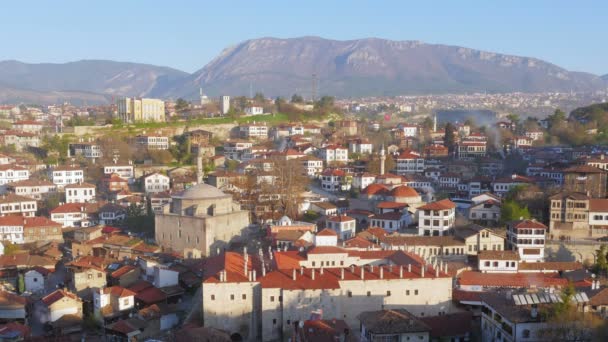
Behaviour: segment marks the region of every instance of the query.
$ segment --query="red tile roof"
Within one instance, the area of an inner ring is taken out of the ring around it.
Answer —
[[[490,287],[537,287],[565,286],[568,284],[568,280],[560,277],[557,273],[518,273],[514,274],[506,273],[483,273],[472,271],[463,271],[459,277],[458,282],[461,286],[466,285],[474,285]]]
[[[387,194],[389,191],[387,187],[385,185],[373,183],[373,184],[368,185],[364,190],[363,188],[362,194],[369,195],[367,196],[376,195],[380,195]]]
[[[320,236],[337,236],[337,234],[334,230],[327,228],[324,229],[315,235]]]
[[[448,199],[444,199],[439,201],[429,203],[418,208],[420,210],[441,210],[452,209],[456,207],[455,203]]]
[[[131,265],[124,265],[115,271],[111,273],[111,277],[114,278],[119,278],[128,273],[131,271],[136,269],[136,267]]]
[[[336,216],[329,216],[325,219],[328,221],[333,222],[346,222],[355,221],[355,219],[351,217],[344,215],[340,215]]]
[[[418,197],[419,195],[416,190],[410,187],[403,185],[395,188],[390,192],[391,196],[396,197]]]
[[[148,305],[164,301],[167,297],[164,292],[157,288],[152,286],[138,292],[135,296],[136,299]]]
[[[519,220],[511,222],[512,227],[516,229],[527,229],[531,228],[538,229],[547,229],[549,228],[545,225],[539,222],[538,221],[525,219],[526,220]]]
[[[47,306],[49,306],[58,301],[66,297],[75,300],[79,302],[81,302],[80,298],[76,295],[70,292],[60,289],[59,289],[42,298],[42,302]]]

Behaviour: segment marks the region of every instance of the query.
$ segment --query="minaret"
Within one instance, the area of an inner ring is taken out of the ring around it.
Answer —
[[[383,143],[380,152],[380,175],[384,175],[385,173],[385,162],[386,158],[384,145]]]
[[[433,132],[437,132],[437,116],[435,113],[433,120]]]
[[[197,163],[197,182],[198,184],[202,184],[203,182],[203,174],[204,176],[203,169],[203,164],[202,159],[201,146],[199,145],[197,149],[197,155],[196,159]]]

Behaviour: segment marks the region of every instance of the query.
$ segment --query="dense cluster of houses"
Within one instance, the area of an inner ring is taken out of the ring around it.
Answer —
[[[453,145],[447,146],[445,129],[408,124],[382,128],[380,124],[344,119],[325,125],[294,123],[271,126],[262,122],[243,123],[233,129],[231,138],[215,145],[212,132],[190,129],[182,133],[195,167],[105,162],[103,157],[113,154],[92,138],[69,144],[66,165],[44,165],[15,152],[0,156],[0,322],[0,334],[15,334],[21,338],[42,333],[36,327],[42,323],[47,336],[82,332],[84,321],[94,320],[111,339],[133,341],[154,338],[182,326],[183,333],[255,341],[339,339],[344,341],[411,340],[470,340],[480,326],[484,340],[516,341],[539,337],[549,323],[533,313],[541,306],[554,303],[567,285],[575,284],[578,310],[603,317],[608,300],[597,278],[587,271],[580,261],[557,261],[547,256],[547,241],[561,236],[576,239],[604,237],[608,232],[607,159],[599,149],[539,146],[544,130],[519,131],[498,150],[490,135],[464,124],[453,124]],[[4,134],[4,145],[14,145],[17,152],[35,148],[43,126],[34,121],[17,121]],[[293,199],[297,212],[289,218],[281,209],[287,196],[272,188],[285,183],[284,165],[297,166],[304,190]],[[503,219],[503,209],[516,191],[527,196],[541,195],[539,208],[530,208],[533,218]],[[171,136],[153,133],[134,136],[133,144],[150,151],[168,150],[174,142]],[[134,234],[127,223],[137,216],[154,216],[155,230],[147,236]],[[527,164],[516,173],[506,159],[515,156]],[[184,324],[183,316],[202,317],[203,327]],[[365,132],[390,132],[390,140],[377,141]],[[510,122],[498,122],[496,129],[516,130]],[[202,312],[192,315],[194,305]]]

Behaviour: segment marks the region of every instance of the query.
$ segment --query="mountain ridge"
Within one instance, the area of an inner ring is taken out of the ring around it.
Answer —
[[[496,53],[452,45],[430,44],[415,40],[396,41],[373,37],[347,40],[335,40],[312,36],[291,38],[267,37],[247,40],[224,48],[218,55],[200,69],[190,74],[173,68],[140,63],[90,59],[64,63],[25,63],[14,61],[0,61],[0,102],[19,99],[19,90],[40,93],[51,92],[67,92],[75,96],[78,92],[97,94],[102,98],[117,96],[142,96],[166,98],[197,98],[200,86],[210,97],[222,94],[237,95],[249,94],[250,88],[267,96],[291,96],[294,92],[309,97],[311,93],[312,75],[316,75],[317,95],[332,95],[340,97],[355,97],[359,96],[488,92],[592,91],[605,88],[608,83],[608,74],[601,77],[589,73],[569,71],[554,64],[535,58]]]

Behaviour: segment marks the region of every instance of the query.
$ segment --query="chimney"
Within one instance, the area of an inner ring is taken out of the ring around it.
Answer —
[[[300,275],[304,275],[303,274],[304,270],[303,272],[303,267],[301,267],[300,270]]]
[[[292,271],[292,278],[295,282],[296,278],[296,271],[295,267]]]
[[[435,268],[435,277],[439,277],[439,268]]]
[[[363,281],[364,277],[364,268],[362,265],[361,270],[361,278]]]
[[[354,273],[355,271],[354,265],[351,265],[350,267],[351,273]]]
[[[315,268],[311,269],[311,279],[314,280],[315,280],[315,269],[313,269]]]
[[[403,277],[403,267],[401,264],[399,274],[400,279],[404,278]]]
[[[379,273],[380,279],[383,279],[383,267],[381,266],[379,266]]]
[[[344,280],[344,268],[341,268],[341,280]]]
[[[408,264],[408,273],[411,273],[411,264]]]
[[[257,272],[258,271],[254,270],[252,272],[252,281],[254,281],[254,283],[257,279]],[[265,268],[266,267],[262,268],[263,272],[263,275],[265,275]]]
[[[538,315],[538,311],[537,306],[536,304],[533,304],[531,308],[531,318],[536,319]]]
[[[320,269],[320,275],[323,275],[324,273],[324,269],[322,266]]]
[[[421,277],[425,278],[423,277],[425,277],[425,267],[426,269],[425,265],[422,265],[421,268]]]
[[[252,282],[252,271],[248,271],[250,272],[247,272],[248,277],[248,281],[251,282]]]
[[[370,273],[373,273],[374,269],[374,266],[372,265],[370,265]]]

